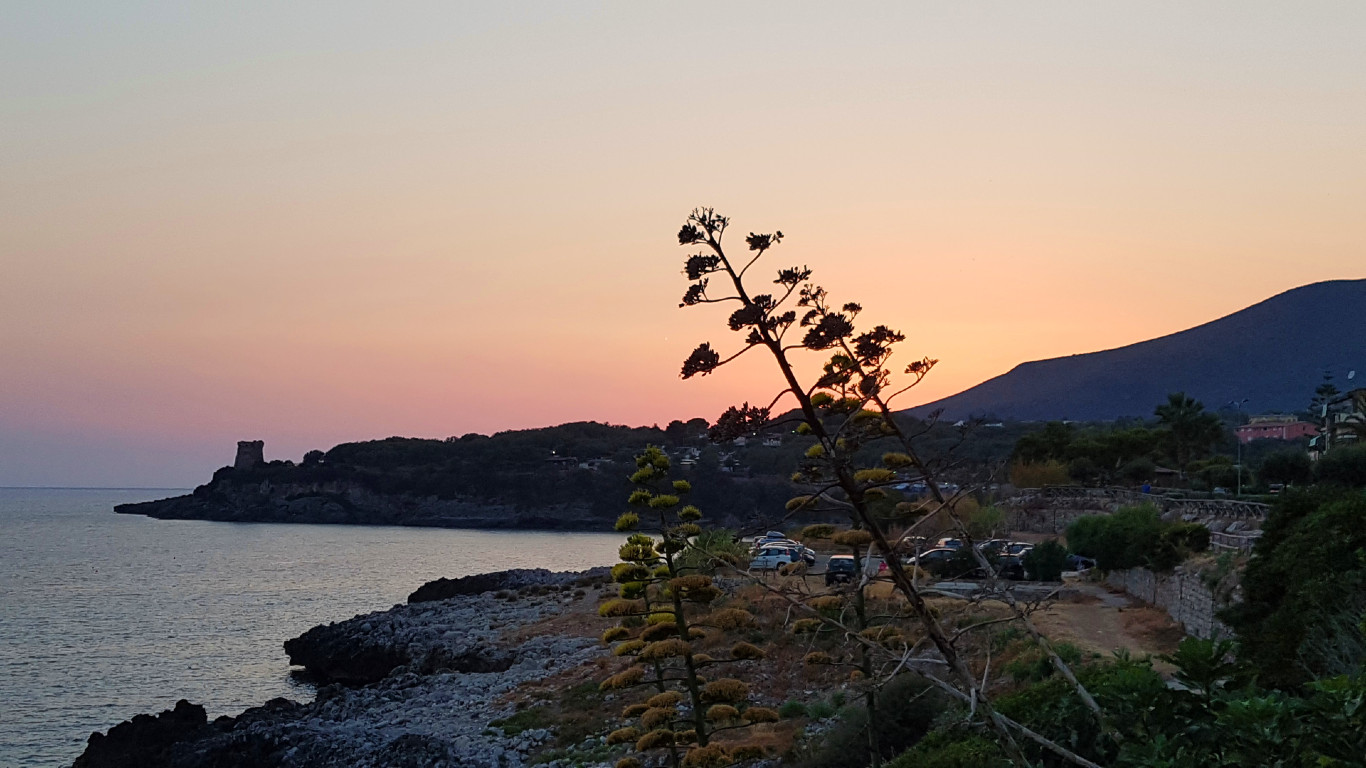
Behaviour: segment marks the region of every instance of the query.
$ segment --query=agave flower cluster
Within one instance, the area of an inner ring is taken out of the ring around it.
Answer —
[[[621,717],[634,723],[609,734],[609,744],[631,744],[637,754],[663,750],[674,767],[712,768],[762,756],[764,750],[742,740],[714,741],[715,734],[778,720],[775,710],[748,704],[749,688],[742,680],[724,675],[727,668],[764,659],[764,650],[748,642],[727,643],[726,633],[753,625],[753,616],[744,610],[718,606],[724,594],[711,577],[685,565],[682,556],[691,545],[691,539],[701,533],[701,510],[682,501],[691,488],[686,480],[670,478],[670,459],[661,449],[651,446],[636,458],[636,471],[630,479],[637,487],[628,499],[633,509],[620,516],[616,529],[631,533],[619,551],[621,562],[611,570],[620,596],[599,606],[601,615],[620,619],[618,624],[605,632],[602,641],[612,645],[612,654],[630,660],[630,664],[601,683],[602,690],[646,689],[655,691],[647,700],[626,706]],[[617,768],[640,768],[641,758],[630,755],[617,763]],[[659,529],[659,537],[635,531],[644,521]]]

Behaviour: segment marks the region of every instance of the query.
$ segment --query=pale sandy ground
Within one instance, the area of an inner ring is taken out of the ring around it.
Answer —
[[[1100,584],[1081,582],[1076,584],[1077,595],[1065,601],[1060,601],[1034,614],[1035,624],[1051,639],[1072,643],[1085,652],[1096,653],[1107,656],[1120,649],[1126,649],[1132,657],[1153,656],[1155,668],[1164,673],[1170,672],[1171,666],[1154,658],[1173,651],[1185,633],[1162,609],[1142,603],[1121,592],[1113,591]]]

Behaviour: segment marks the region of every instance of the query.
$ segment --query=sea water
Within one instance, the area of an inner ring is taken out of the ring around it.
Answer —
[[[620,534],[486,531],[398,527],[220,523],[199,521],[163,521],[112,512],[114,505],[176,495],[185,491],[105,489],[0,489],[0,766],[70,766],[90,735],[139,713],[158,713],[183,698],[205,706],[211,719],[280,697],[311,700],[313,688],[292,678],[282,642],[316,625],[391,607],[428,580],[520,567],[576,570],[614,562]]]

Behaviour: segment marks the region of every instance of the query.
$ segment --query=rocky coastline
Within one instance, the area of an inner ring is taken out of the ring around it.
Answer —
[[[320,685],[312,702],[276,699],[235,716],[208,720],[203,707],[184,701],[157,715],[140,715],[92,737],[72,768],[356,768],[394,766],[409,768],[453,768],[460,766],[519,768],[552,734],[544,729],[501,729],[490,725],[518,711],[518,688],[564,674],[589,673],[594,659],[601,656],[595,607],[600,590],[609,582],[605,567],[579,573],[554,573],[540,569],[508,571],[429,583],[410,596],[408,604],[317,627],[284,643],[290,660]],[[598,746],[595,737],[581,747],[587,752]]]
[[[384,525],[501,530],[533,530],[598,531],[611,528],[612,519],[595,513],[590,504],[565,504],[543,507],[525,507],[482,500],[443,499],[398,493],[386,495],[352,482],[280,483],[264,481],[255,483],[215,483],[198,488],[194,493],[159,500],[117,505],[115,513],[143,515],[157,519],[231,522]]]

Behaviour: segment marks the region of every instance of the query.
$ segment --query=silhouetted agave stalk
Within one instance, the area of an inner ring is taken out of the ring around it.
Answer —
[[[1027,764],[1015,736],[1027,737],[1075,765],[1095,764],[998,713],[992,704],[984,678],[980,683],[897,555],[898,551],[873,512],[873,506],[885,497],[887,488],[901,481],[898,472],[912,470],[924,479],[930,492],[931,504],[899,504],[896,511],[910,517],[944,511],[961,531],[963,527],[954,510],[960,497],[944,494],[929,463],[916,452],[912,438],[892,415],[891,401],[920,383],[938,361],[927,357],[916,358],[894,377],[890,365],[895,345],[905,340],[905,335],[882,324],[860,333],[854,324],[863,307],[853,301],[836,306],[822,287],[809,283],[812,272],[807,266],[778,269],[771,293],[752,293],[745,278],[762,255],[782,241],[783,233],[749,234],[745,239],[750,254],[746,261],[732,260],[721,243],[730,220],[707,207],[694,210],[677,235],[680,245],[701,247],[686,258],[683,271],[690,283],[679,306],[723,303],[735,306],[726,325],[745,337],[738,350],[724,357],[709,343],[701,343],[683,362],[681,378],[706,375],[754,349],[766,349],[777,365],[784,385],[767,406],[744,405],[727,409],[711,429],[711,437],[720,442],[759,432],[783,398],[791,396],[800,415],[797,431],[816,439],[792,480],[813,486],[813,492],[789,503],[789,511],[844,511],[853,528],[866,532],[872,547],[885,560],[891,581],[907,603],[950,675],[943,679],[907,651],[900,666],[918,662],[921,674],[951,695],[962,700],[996,732],[1001,746],[1017,764]],[[1102,715],[1094,700],[1030,622],[1027,614],[1005,589],[1004,598],[1095,715]],[[799,379],[790,356],[801,350],[829,355],[818,378],[806,385]],[[900,449],[883,454],[880,467],[858,466],[855,456],[859,449],[883,440],[893,440]],[[864,637],[866,626],[853,639],[867,647],[877,646],[880,639]],[[968,547],[989,575],[995,569],[969,542]],[[853,637],[851,629],[827,617],[821,620],[841,627]]]

